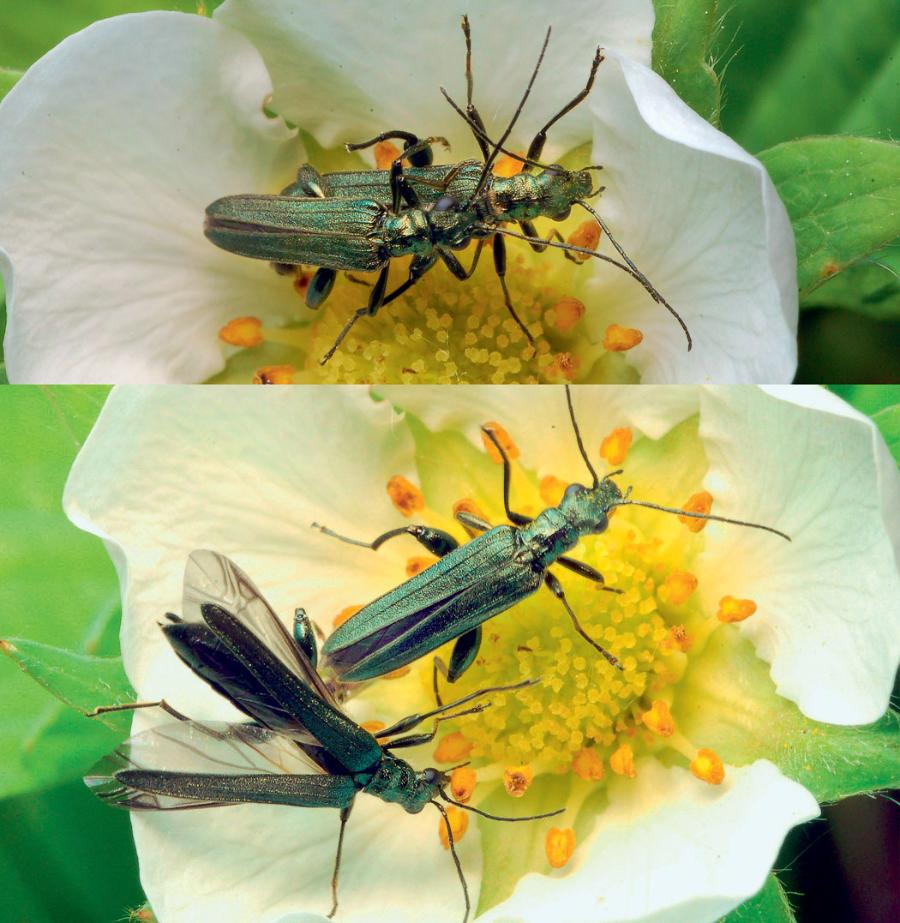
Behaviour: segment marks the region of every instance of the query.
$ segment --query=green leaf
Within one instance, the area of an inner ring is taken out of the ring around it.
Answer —
[[[676,91],[683,100],[702,116],[714,124],[718,124],[721,100],[719,79],[713,67],[711,47],[715,39],[719,25],[716,0],[654,0],[656,15],[653,33],[652,66]]]
[[[794,923],[795,917],[784,890],[775,874],[771,873],[762,889],[753,897],[738,907],[721,920],[721,923]]]
[[[894,0],[817,0],[805,4],[799,15],[790,11],[784,18],[789,37],[780,49],[777,33],[782,27],[781,16],[774,18],[787,4],[769,4],[769,25],[776,32],[774,56],[772,45],[765,37],[757,50],[768,59],[765,77],[756,81],[756,89],[743,116],[730,126],[738,141],[753,152],[785,140],[815,133],[833,133],[845,130],[844,119],[850,124],[860,124],[859,119],[867,120],[863,110],[855,111],[866,94],[872,91],[872,77],[879,74],[896,50],[900,24],[900,5]],[[742,46],[742,29],[763,2],[733,4],[737,47]],[[896,127],[895,122],[875,126],[882,131]]]
[[[806,787],[820,802],[833,801],[855,794],[900,787],[900,715],[891,711],[871,725],[854,727],[829,725],[807,719],[792,702],[776,694],[767,664],[758,658],[752,645],[736,631],[716,631],[687,674],[678,695],[683,732],[690,739],[717,752],[726,763],[743,766],[761,757],[771,760],[788,776]],[[727,674],[720,669],[723,663],[730,664]]]
[[[889,54],[884,60],[881,67],[875,72],[859,92],[855,103],[844,116],[838,127],[839,133],[883,136],[897,129],[900,124],[900,57],[900,38],[898,38]]]
[[[8,93],[21,77],[23,72],[18,70],[0,67],[0,100],[2,100]]]
[[[828,385],[829,389],[835,393],[861,413],[872,417],[879,412],[895,405],[898,397],[898,388],[894,385]]]
[[[871,139],[834,137],[830,138],[809,138],[779,145],[760,155],[788,210],[795,232],[798,257],[798,282],[801,295],[806,295],[828,279],[900,236],[900,145]]]
[[[888,446],[896,462],[900,465],[900,403],[885,409],[875,414],[872,418],[878,427]]]
[[[822,307],[849,310],[878,320],[891,321],[900,318],[900,240],[890,246],[873,254],[826,282],[804,297],[801,303],[802,309]]]
[[[115,571],[101,542],[70,524],[61,508],[62,490],[72,462],[105,400],[107,388],[43,388],[21,386],[0,388],[0,418],[3,422],[3,450],[0,454],[0,534],[4,553],[0,557],[0,622],[4,636],[21,637],[84,654],[104,656],[118,655],[119,591]],[[112,732],[103,725],[85,719],[55,700],[5,658],[0,664],[0,700],[16,705],[0,710],[0,798],[80,777],[95,756],[115,743]]]
[[[83,714],[93,711],[98,706],[135,702],[135,694],[123,670],[121,657],[101,657],[77,653],[26,639],[13,638],[0,640],[0,650],[17,663],[19,667],[64,704]],[[105,714],[93,720],[106,724],[121,735],[127,733],[133,716],[128,711]]]

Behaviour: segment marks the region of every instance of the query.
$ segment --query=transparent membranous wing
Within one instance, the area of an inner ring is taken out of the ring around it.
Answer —
[[[231,613],[277,656],[287,668],[330,704],[336,705],[333,695],[303,652],[299,649],[285,626],[247,574],[232,561],[219,553],[208,550],[196,550],[189,556],[185,569],[183,593],[183,618],[189,622],[203,623],[201,607],[206,603],[211,603]]]
[[[85,779],[86,784],[100,799],[110,804],[131,809],[172,810],[207,807],[263,800],[252,796],[252,777],[281,776],[322,777],[323,769],[289,738],[256,725],[184,720],[165,724],[132,737],[94,766]],[[166,794],[149,792],[139,786],[134,778],[121,779],[122,772],[132,777],[183,774],[175,787],[179,792]]]

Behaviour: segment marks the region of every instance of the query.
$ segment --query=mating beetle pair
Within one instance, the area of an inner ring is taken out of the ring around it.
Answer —
[[[525,158],[504,148],[529,96],[549,42],[550,28],[521,102],[498,143],[490,139],[473,100],[470,24],[465,16],[467,104],[464,111],[441,89],[450,104],[470,127],[484,159],[432,167],[432,145],[444,139],[433,137],[422,140],[407,131],[390,131],[358,144],[347,144],[347,150],[359,150],[389,139],[403,140],[404,150],[388,171],[358,171],[320,175],[310,164],[300,168],[296,181],[278,195],[231,195],[213,202],[206,210],[205,235],[217,246],[243,256],[268,260],[278,266],[311,265],[319,267],[307,290],[306,305],[317,309],[330,294],[338,271],[380,271],[367,303],[351,316],[320,363],[328,362],[360,317],[371,316],[409,290],[440,260],[462,282],[472,277],[487,239],[492,240],[494,264],[507,309],[533,348],[535,340],[515,310],[506,281],[507,261],[504,237],[526,240],[538,253],[550,247],[563,249],[570,258],[592,257],[614,265],[637,280],[656,302],[667,308],[683,329],[690,351],[692,339],[683,319],[640,271],[613,236],[603,219],[585,200],[603,191],[593,188],[591,172],[602,168],[595,166],[573,171],[539,162],[549,129],[589,95],[603,56],[598,48],[585,87],[536,134]],[[532,220],[543,217],[556,221],[565,220],[576,204],[594,217],[621,259],[567,243],[555,228],[547,238],[540,238]],[[391,259],[412,255],[407,280],[388,292],[388,278]],[[492,166],[501,152],[521,162],[523,172],[508,178],[494,176]],[[478,241],[471,265],[467,269],[453,253]],[[505,226],[517,222],[521,234]]]

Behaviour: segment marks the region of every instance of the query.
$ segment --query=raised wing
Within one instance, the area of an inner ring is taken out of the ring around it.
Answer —
[[[204,233],[211,242],[230,252],[249,257],[285,263],[313,265],[341,270],[373,270],[381,267],[386,260],[377,242],[370,238],[385,214],[385,207],[372,200],[261,195],[235,195],[219,199],[207,207]]]
[[[337,704],[327,686],[301,649],[296,645],[289,632],[248,575],[232,561],[219,553],[207,550],[196,550],[189,556],[185,569],[183,591],[183,617],[186,622],[203,625],[205,621],[202,610],[205,604],[212,604],[228,611],[243,624],[267,647],[274,653],[286,668],[295,674],[319,696],[333,705]]]
[[[357,787],[347,775],[323,775],[321,768],[288,738],[255,725],[181,721],[163,725],[130,738],[94,767],[85,778],[86,785],[102,800],[116,806],[138,810],[181,810],[237,803],[273,803],[303,806],[345,806],[351,802]]]
[[[516,530],[506,526],[498,526],[476,539],[456,549],[425,570],[366,606],[343,624],[329,637],[323,648],[329,665],[342,680],[353,682],[376,677],[412,661],[510,607],[536,590],[542,584],[542,572],[514,558],[519,546]]]

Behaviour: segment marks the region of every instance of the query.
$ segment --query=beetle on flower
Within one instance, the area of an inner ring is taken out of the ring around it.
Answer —
[[[898,659],[897,515],[900,493],[896,468],[873,424],[821,389],[577,389],[573,404],[593,463],[624,468],[636,494],[669,505],[773,523],[794,541],[711,522],[700,530],[652,510],[620,507],[603,535],[583,540],[574,553],[624,593],[604,594],[576,576],[560,578],[583,626],[622,661],[621,673],[572,637],[567,616],[543,593],[490,622],[482,652],[453,692],[540,675],[543,681],[446,730],[431,756],[441,766],[470,761],[450,782],[454,798],[500,814],[566,805],[565,814],[514,835],[450,818],[480,916],[491,921],[658,919],[713,920],[760,889],[787,829],[818,814],[817,805],[875,784],[865,723],[876,721],[887,706]],[[247,567],[282,615],[302,603],[326,632],[366,603],[428,564],[419,547],[336,550],[307,524],[325,518],[344,532],[383,531],[415,519],[452,531],[454,509],[478,509],[489,521],[502,522],[501,468],[481,441],[479,426],[490,421],[513,462],[512,493],[525,514],[542,509],[583,474],[583,462],[568,432],[562,389],[383,389],[379,402],[361,389],[255,392],[184,391],[177,402],[152,391],[114,391],[72,472],[65,497],[70,517],[106,540],[124,582],[123,657],[135,691],[205,720],[234,720],[234,714],[176,663],[156,628],[159,614],[179,596],[184,559],[196,547],[215,547]],[[274,920],[318,912],[331,869],[334,820],[257,806],[229,808],[230,817],[136,817],[134,829],[146,895],[163,919]],[[343,920],[417,920],[422,910],[418,887],[427,879],[430,919],[451,920],[459,899],[435,823],[412,817],[400,836],[377,804],[361,806],[347,843]],[[349,705],[354,718],[373,729],[431,705],[431,661],[427,658],[363,690]]]
[[[0,259],[10,308],[5,353],[10,379],[18,382],[367,381],[790,381],[796,365],[797,300],[792,231],[763,166],[688,108],[648,66],[653,18],[650,0],[573,0],[555,7],[546,64],[507,146],[516,153],[541,124],[581,88],[598,44],[606,57],[590,96],[553,126],[543,158],[579,166],[602,163],[605,189],[598,205],[611,232],[689,327],[695,347],[687,353],[683,332],[634,280],[607,264],[577,266],[554,251],[534,255],[524,242],[511,240],[507,279],[516,309],[538,341],[537,356],[507,310],[493,270],[485,265],[465,284],[440,268],[371,320],[360,322],[324,370],[318,364],[352,312],[369,300],[366,288],[342,280],[314,321],[303,303],[309,273],[276,276],[266,265],[219,252],[203,237],[203,213],[212,201],[240,193],[276,193],[293,181],[298,165],[310,159],[321,172],[364,163],[336,153],[342,146],[396,126],[448,136],[456,162],[474,153],[471,132],[439,95],[438,84],[463,80],[457,24],[467,11],[476,30],[475,80],[479,109],[493,125],[504,125],[514,110],[540,36],[525,25],[548,14],[540,3],[366,4],[352,0],[311,13],[297,0],[276,5],[250,0],[229,0],[208,18],[155,12],[106,20],[69,39],[38,62],[0,105]],[[570,244],[595,246],[576,218],[561,226]],[[618,257],[604,234],[599,251]],[[398,25],[416,40],[397,43]],[[515,161],[494,166],[519,172]]]

